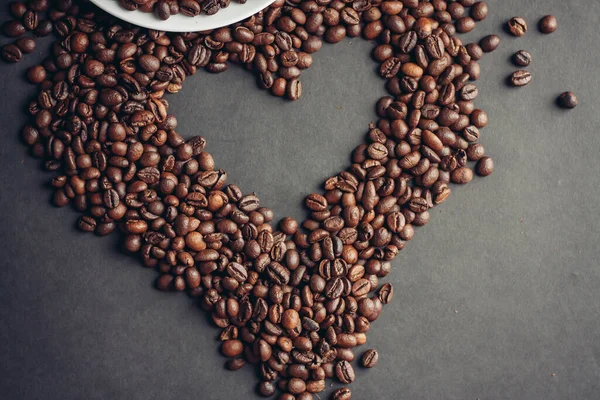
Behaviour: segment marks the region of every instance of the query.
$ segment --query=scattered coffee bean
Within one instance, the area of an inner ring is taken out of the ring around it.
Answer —
[[[487,176],[491,175],[494,169],[494,163],[492,158],[488,157],[483,157],[477,162],[476,169],[477,173],[481,176]]]
[[[31,83],[38,84],[42,82],[46,79],[46,72],[43,66],[39,65],[29,68],[29,69],[27,73],[27,78]]]
[[[474,4],[473,5],[470,10],[471,16],[475,21],[481,21],[485,19],[487,17],[488,13],[488,7],[486,3],[482,1],[479,1]]]
[[[515,53],[513,57],[513,61],[516,65],[521,66],[529,66],[532,60],[532,57],[530,53],[524,50],[521,50],[516,53]]]
[[[547,15],[541,19],[538,26],[541,33],[548,34],[555,32],[557,28],[557,20],[555,16],[551,15]]]
[[[527,24],[525,20],[523,18],[519,17],[512,17],[508,22],[508,29],[511,34],[518,37],[521,37],[525,35],[527,31]]]
[[[342,388],[336,390],[333,395],[332,400],[351,400],[351,390],[348,388]]]
[[[363,355],[361,359],[362,366],[366,368],[371,368],[375,366],[377,364],[379,357],[377,350],[373,349],[368,349]]]
[[[527,71],[523,70],[518,70],[513,73],[510,78],[511,83],[513,86],[520,87],[524,86],[530,83],[532,79],[532,78],[531,74]]]
[[[29,37],[23,37],[25,38],[20,38],[15,41],[15,45],[20,49],[22,53],[27,54],[32,53],[36,48],[36,44],[34,39]]]
[[[483,51],[487,53],[496,50],[500,44],[500,38],[496,35],[492,35],[485,36],[479,43],[479,45]]]
[[[575,94],[571,92],[563,92],[558,98],[558,103],[560,106],[564,108],[571,109],[575,108],[578,104],[578,100]]]
[[[2,56],[4,60],[11,63],[15,63],[21,61],[22,57],[22,53],[20,49],[14,44],[9,44],[2,47]]]

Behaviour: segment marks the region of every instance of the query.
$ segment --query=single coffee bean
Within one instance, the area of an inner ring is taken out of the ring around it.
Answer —
[[[466,49],[468,54],[471,58],[471,59],[476,61],[480,60],[483,56],[484,51],[483,50],[480,46],[479,44],[474,43],[470,43],[465,47]],[[448,70],[448,68],[444,71]],[[450,71],[447,72],[450,73]]]
[[[520,50],[514,54],[513,57],[513,61],[516,65],[521,66],[529,66],[532,60],[532,57],[530,53],[524,50]]]
[[[333,395],[332,400],[351,400],[351,390],[348,388],[342,388],[336,390]],[[382,3],[385,4],[387,3]]]
[[[488,7],[486,3],[482,1],[478,1],[480,2],[477,2],[471,7],[470,12],[471,17],[476,21],[481,21],[485,19],[487,17],[488,13]]]
[[[221,349],[223,354],[227,357],[237,357],[242,354],[243,350],[244,350],[244,346],[240,340],[228,340],[224,342],[223,341],[222,347]]]
[[[558,98],[558,105],[564,108],[571,109],[575,108],[578,104],[578,100],[575,94],[571,92],[563,92]]]
[[[270,397],[274,395],[277,389],[275,385],[272,382],[264,381],[260,383],[258,387],[258,391],[262,396],[266,397]]]
[[[38,65],[32,67],[28,69],[27,74],[27,78],[31,83],[38,84],[42,82],[46,79],[46,71],[42,65]]]
[[[513,86],[520,87],[524,86],[530,83],[532,79],[532,75],[527,71],[523,70],[518,70],[513,73],[510,78],[510,81]]]
[[[287,85],[286,94],[287,92],[287,98],[290,100],[296,100],[300,98],[302,93],[302,85],[300,81],[296,78],[294,78],[289,81]]]
[[[38,25],[34,32],[35,35],[39,37],[44,37],[49,35],[53,30],[53,25],[51,21],[49,20],[43,20],[38,22]]]
[[[335,371],[336,376],[339,381],[345,384],[348,384],[353,382],[355,378],[355,374],[352,366],[348,361],[342,360],[344,361],[340,361],[336,364]]]
[[[375,366],[377,364],[379,357],[377,350],[373,349],[368,349],[363,355],[361,359],[361,363],[363,367],[367,368],[371,368]]]
[[[508,22],[508,29],[511,34],[518,37],[521,37],[525,35],[527,31],[527,24],[525,20],[523,18],[519,17],[512,17]]]
[[[16,38],[21,36],[26,33],[26,29],[24,25],[19,21],[15,20],[11,21],[8,21],[4,23],[2,29],[4,34],[8,37],[12,38]]]
[[[240,369],[241,368],[245,365],[245,361],[243,359],[239,358],[233,358],[235,359],[231,359],[226,362],[226,368],[231,371],[235,371]]]
[[[454,183],[461,184],[465,184],[471,181],[473,177],[473,173],[472,170],[466,167],[461,167],[456,169],[451,172],[451,181]]]
[[[5,61],[12,63],[16,63],[22,60],[22,53],[20,49],[14,44],[9,44],[2,47],[2,56]]]
[[[36,43],[34,39],[29,37],[23,37],[25,38],[20,38],[15,41],[15,45],[25,54],[29,54],[36,50]]]
[[[466,33],[471,31],[475,28],[476,24],[475,20],[473,18],[469,17],[464,17],[459,19],[456,22],[456,30],[461,33]]]
[[[493,173],[494,167],[494,163],[492,158],[488,157],[483,157],[477,162],[476,169],[477,173],[481,176],[488,176]]]
[[[557,20],[555,16],[551,15],[547,15],[541,19],[538,26],[541,33],[548,34],[555,32],[557,28]]]
[[[484,37],[479,43],[479,44],[482,50],[487,53],[491,52],[497,49],[500,43],[500,38],[496,35],[491,35]]]

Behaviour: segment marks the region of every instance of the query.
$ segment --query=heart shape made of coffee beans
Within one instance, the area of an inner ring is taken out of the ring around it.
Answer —
[[[41,35],[49,32],[48,23],[39,20],[46,11],[59,38],[54,44],[52,57],[28,71],[28,80],[38,85],[38,97],[30,103],[31,122],[21,132],[33,155],[44,159],[45,169],[55,171],[53,203],[60,207],[70,204],[83,213],[77,224],[82,231],[106,235],[120,228],[125,249],[140,256],[145,266],[158,269],[157,288],[164,291],[184,291],[198,301],[220,331],[221,349],[230,370],[240,369],[247,362],[257,366],[261,380],[257,391],[267,397],[281,389],[280,399],[309,399],[325,389],[325,379],[334,377],[345,385],[354,382],[353,348],[366,342],[370,327],[393,297],[393,286],[378,282],[391,271],[391,262],[414,235],[414,227],[427,224],[430,208],[445,201],[451,193],[449,183],[466,184],[474,177],[467,163],[477,161],[476,170],[482,177],[493,173],[493,163],[478,140],[488,116],[474,106],[481,48],[475,44],[463,45],[454,33],[471,31],[487,14],[485,3],[470,1],[303,1],[286,3],[281,0],[242,23],[208,32],[171,34],[120,25],[88,4],[59,0],[49,9],[46,2],[38,0],[26,6],[12,5],[11,11],[18,20],[5,24],[5,33],[15,37],[29,29]],[[286,217],[274,228],[272,211],[262,206],[257,196],[227,182],[227,172],[217,168],[202,136],[186,140],[177,132],[177,121],[163,95],[180,91],[187,76],[202,68],[214,73],[225,71],[231,61],[257,73],[259,85],[276,95],[296,101],[302,94],[301,70],[310,67],[313,53],[322,48],[321,38],[335,44],[347,36],[376,41],[373,54],[390,95],[377,101],[378,122],[368,126],[367,140],[352,152],[352,166],[326,179],[323,192],[309,194],[304,201],[310,213],[302,223]],[[7,61],[17,61],[33,46],[29,40],[22,39],[2,49]],[[371,351],[362,361],[372,368],[379,356]],[[336,391],[335,399],[349,399],[349,389]]]

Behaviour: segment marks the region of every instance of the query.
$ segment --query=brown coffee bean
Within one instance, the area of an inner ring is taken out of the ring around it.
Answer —
[[[515,36],[521,37],[525,35],[528,29],[526,21],[523,18],[519,17],[512,17],[508,22],[507,26],[510,33]]]
[[[479,44],[482,50],[487,53],[491,52],[497,49],[500,43],[500,38],[496,35],[491,35],[484,37],[479,43]]]
[[[353,382],[355,378],[355,374],[351,364],[346,361],[341,361],[336,364],[335,371],[336,376],[339,381],[345,384],[348,384]]]
[[[11,63],[15,63],[21,61],[22,57],[22,53],[21,51],[16,45],[12,44],[9,44],[2,47],[2,56],[4,60]]]
[[[473,177],[473,175],[472,170],[466,167],[459,167],[461,168],[457,168],[451,172],[451,181],[454,183],[461,184],[465,184],[471,181]]]
[[[361,363],[363,367],[367,368],[371,368],[375,366],[377,364],[379,357],[377,350],[373,349],[368,349],[363,355],[361,359]]]
[[[332,399],[335,400],[350,400],[351,398],[351,390],[347,388],[340,388],[342,389],[337,389],[334,393]],[[387,3],[382,3],[385,4]]]
[[[519,51],[513,55],[513,61],[516,65],[521,66],[529,66],[532,60],[532,57],[530,53],[524,50]]]
[[[476,166],[476,170],[479,175],[482,176],[487,176],[491,175],[494,169],[494,164],[492,158],[488,157],[482,157],[478,162]]]
[[[512,86],[521,87],[526,85],[530,83],[532,79],[532,75],[527,71],[523,70],[518,70],[513,73],[510,78],[510,83],[511,81]]]
[[[555,32],[557,28],[557,20],[555,16],[551,15],[547,15],[542,18],[539,23],[538,26],[541,33],[548,34]]]

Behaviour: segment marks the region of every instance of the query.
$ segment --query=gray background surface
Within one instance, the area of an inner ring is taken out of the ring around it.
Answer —
[[[492,176],[455,189],[450,199],[432,212],[432,219],[399,256],[388,279],[397,290],[393,301],[374,325],[367,346],[381,350],[380,364],[372,371],[358,370],[352,399],[600,399],[600,358],[599,173],[598,51],[599,1],[489,1],[491,16],[467,37],[475,39],[494,32],[502,36],[501,48],[481,61],[480,95],[475,104],[487,111],[491,121],[482,136],[487,152],[495,158],[496,170]],[[218,332],[185,295],[163,294],[151,288],[155,273],[117,251],[116,239],[79,234],[73,226],[77,214],[69,209],[54,209],[49,203],[48,176],[18,141],[18,132],[26,120],[22,109],[34,91],[21,80],[25,68],[36,61],[29,56],[18,67],[0,66],[0,245],[0,398],[5,399],[172,399],[253,399],[254,377],[251,367],[234,374],[223,370],[215,338]],[[257,89],[252,75],[235,67],[218,77],[203,73],[188,79],[181,94],[169,98],[184,135],[202,134],[208,138],[208,149],[234,182],[247,191],[255,191],[280,216],[302,217],[301,200],[327,178],[348,165],[348,154],[363,138],[370,120],[375,120],[374,103],[385,92],[369,55],[372,45],[359,38],[324,47],[303,77],[304,93],[301,102],[283,102]],[[533,53],[533,82],[522,90],[505,87],[504,79],[515,69],[507,59],[520,48]],[[515,14],[530,21],[530,33],[519,40],[501,32],[502,23]],[[566,89],[578,94],[581,106],[569,113],[553,106],[554,97]],[[547,37],[536,32],[537,19],[550,12],[559,18],[559,31]]]

